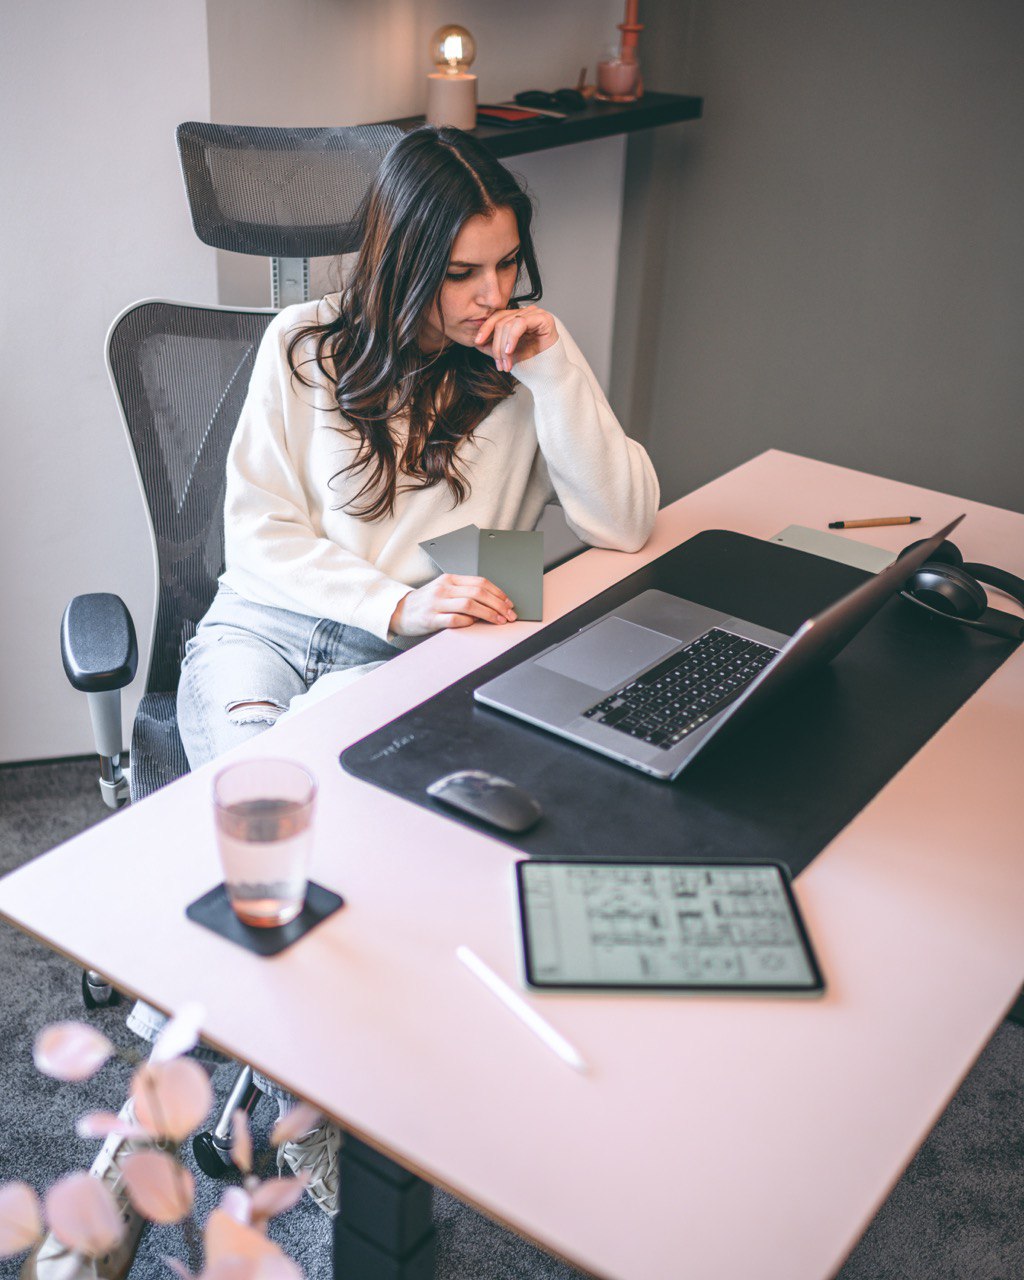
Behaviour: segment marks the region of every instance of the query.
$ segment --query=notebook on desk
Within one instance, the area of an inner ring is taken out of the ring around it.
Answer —
[[[753,713],[793,678],[825,664],[836,656],[964,518],[960,516],[899,560],[806,621],[789,637],[659,590],[647,590],[573,634],[473,690],[475,700],[661,779],[675,779],[723,729]]]

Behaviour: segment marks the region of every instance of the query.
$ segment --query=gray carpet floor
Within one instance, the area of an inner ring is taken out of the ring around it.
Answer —
[[[1024,1027],[1007,1022],[998,1030],[934,1130],[839,1273],[838,1280],[1020,1280],[1024,1275]],[[31,1044],[38,1029],[50,1021],[82,1017],[79,970],[0,920],[0,1082],[3,1088],[4,1121],[0,1129],[0,1181],[20,1177],[41,1190],[64,1173],[89,1165],[97,1147],[74,1136],[74,1119],[85,1110],[120,1106],[131,1068],[122,1060],[107,1065],[92,1081],[72,1086],[45,1079],[32,1067]],[[89,761],[0,768],[0,873],[5,873],[107,816],[95,786],[95,766]],[[580,1275],[443,1193],[435,1193],[439,1280],[572,1280]],[[273,1224],[272,1234],[312,1278],[331,1276],[329,1223],[306,1200]],[[189,1242],[178,1228],[154,1228],[146,1235],[131,1274],[134,1280],[171,1276],[162,1259],[163,1254],[189,1261]],[[139,1043],[125,1028],[123,1006],[87,1015],[119,1046],[129,1050]],[[216,1201],[221,1187],[198,1172],[187,1157],[198,1179],[197,1216],[201,1221]],[[273,1105],[264,1102],[254,1117],[258,1136],[275,1117]],[[678,1275],[663,1280],[708,1280],[688,1274],[682,1240]],[[19,1261],[0,1261],[0,1280],[17,1276]],[[221,1068],[214,1080],[221,1093],[230,1085],[230,1070]]]

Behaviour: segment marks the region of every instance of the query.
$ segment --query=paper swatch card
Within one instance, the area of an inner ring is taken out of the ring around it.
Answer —
[[[425,541],[419,544],[443,573],[478,576],[484,577],[498,586],[512,599],[518,618],[525,620],[541,620],[543,599],[543,534],[538,531],[513,531],[481,529],[472,524]]]

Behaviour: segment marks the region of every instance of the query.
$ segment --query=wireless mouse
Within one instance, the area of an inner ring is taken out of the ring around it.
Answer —
[[[542,815],[541,807],[527,792],[505,778],[478,770],[464,770],[449,774],[436,780],[426,788],[427,794],[451,807],[506,831],[520,833],[535,825]]]

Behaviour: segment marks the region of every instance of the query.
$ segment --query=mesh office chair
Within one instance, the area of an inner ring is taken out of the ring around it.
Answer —
[[[223,558],[221,522],[225,452],[245,395],[253,355],[241,355],[248,336],[258,341],[273,313],[161,303],[127,310],[108,334],[108,365],[121,409],[151,521],[158,585],[158,604],[146,693],[133,729],[131,778],[121,764],[120,692],[135,676],[137,653],[132,619],[118,597],[106,594],[75,597],[65,613],[61,631],[62,657],[71,684],[88,694],[101,768],[100,790],[110,807],[137,799],[188,771],[174,721],[174,696],[184,644],[212,599]],[[309,257],[350,252],[358,248],[358,211],[372,178],[401,131],[389,125],[292,129],[185,123],[176,132],[193,225],[204,243],[242,253],[272,256],[272,299],[274,308],[308,298]],[[86,1002],[101,1002],[109,992],[98,982]]]
[[[117,751],[100,749],[104,797],[115,808],[129,797],[135,801],[189,771],[176,725],[175,698],[184,647],[211,602],[223,564],[223,508],[227,451],[248,387],[257,347],[275,312],[185,305],[151,300],[131,306],[115,320],[107,339],[107,360],[146,503],[155,557],[157,601],[146,687],[132,727],[130,785],[120,765],[120,689],[134,677],[135,636],[131,617],[119,598],[105,593],[74,597],[63,618],[62,653],[71,683],[89,694],[95,722],[110,723],[117,736]]]
[[[158,593],[146,687],[132,727],[130,770],[122,765],[120,691],[136,676],[136,632],[127,608],[116,594],[97,593],[75,597],[66,609],[61,628],[62,660],[71,685],[87,694],[100,761],[100,790],[110,808],[138,800],[189,771],[176,723],[175,700],[183,649],[212,600],[223,564],[223,507],[227,450],[245,398],[257,347],[275,311],[148,301],[130,307],[114,322],[107,340],[108,364],[150,518]],[[396,127],[376,125],[331,129],[273,129],[188,123],[177,129],[182,168],[195,230],[205,243],[245,253],[271,256],[274,307],[308,297],[308,257],[350,252],[358,248],[358,209],[387,149],[403,135]],[[248,1068],[242,1068],[215,1129],[195,1139],[196,1156],[207,1173],[222,1174],[230,1165],[230,1117],[239,1106],[249,1109],[259,1097]],[[100,974],[83,975],[83,996],[88,1007],[115,1002],[117,994]]]

